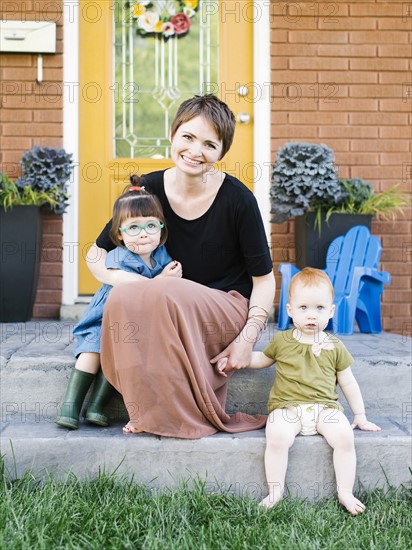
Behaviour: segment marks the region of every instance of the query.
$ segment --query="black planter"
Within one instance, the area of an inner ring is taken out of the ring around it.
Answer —
[[[304,216],[295,217],[295,238],[296,260],[296,265],[300,270],[304,267],[313,267],[323,269],[326,267],[326,256],[329,245],[336,237],[346,234],[348,230],[357,225],[364,225],[371,229],[371,216],[367,215],[345,214],[332,214],[327,223],[325,220],[325,215],[322,215],[321,225],[321,229],[315,228],[315,221],[316,217],[315,213],[309,213]]]
[[[40,208],[36,206],[16,206],[6,211],[0,206],[0,237],[1,241],[0,262],[0,322],[24,322],[31,319],[38,279],[41,249],[42,229],[42,222]]]

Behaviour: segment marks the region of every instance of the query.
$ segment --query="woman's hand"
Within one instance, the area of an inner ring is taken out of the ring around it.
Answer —
[[[227,374],[233,371],[249,367],[251,360],[253,343],[244,340],[241,336],[236,339],[230,345],[209,361],[215,365],[217,372],[227,378]]]
[[[178,277],[178,278],[182,277],[182,266],[179,261],[174,260],[168,264],[158,276],[167,277]]]

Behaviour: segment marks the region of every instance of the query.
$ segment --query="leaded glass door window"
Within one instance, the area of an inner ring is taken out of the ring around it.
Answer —
[[[114,79],[113,93],[114,109],[114,158],[141,158],[170,159],[169,129],[179,104],[195,94],[216,93],[218,89],[219,75],[219,11],[218,0],[172,0],[136,1],[126,5],[121,0],[117,0],[114,21],[113,67]],[[172,17],[184,13],[181,22],[190,26],[187,33],[167,35],[168,30],[173,33]],[[158,32],[149,32],[157,26]]]

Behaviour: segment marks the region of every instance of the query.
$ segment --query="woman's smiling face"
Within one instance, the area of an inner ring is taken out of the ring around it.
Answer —
[[[208,172],[212,169],[215,163],[221,158],[222,150],[222,142],[218,137],[215,130],[207,120],[203,116],[198,116],[180,125],[171,139],[171,156],[178,170],[190,175],[197,175]]]

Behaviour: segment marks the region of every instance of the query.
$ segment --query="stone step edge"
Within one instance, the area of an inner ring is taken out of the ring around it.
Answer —
[[[240,496],[247,495],[259,500],[268,493],[264,472],[265,435],[263,430],[234,434],[219,433],[199,440],[186,440],[143,434],[138,436],[122,434],[120,425],[111,428],[97,429],[83,427],[77,431],[60,430],[57,426],[37,426],[33,433],[33,425],[9,425],[2,430],[1,443],[6,468],[12,476],[19,477],[29,470],[37,477],[52,475],[64,480],[70,472],[80,478],[95,478],[102,472],[126,477],[151,488],[177,488],[183,483],[199,480],[205,483],[208,491],[229,491]],[[368,491],[378,488],[410,486],[411,436],[392,425],[390,432],[377,434],[356,431],[355,438],[357,457],[357,475],[356,486]],[[299,436],[290,450],[288,472],[286,480],[291,496],[307,499],[312,502],[334,495],[336,491],[332,459],[332,450],[321,436]],[[24,430],[28,430],[30,437],[25,437]]]

